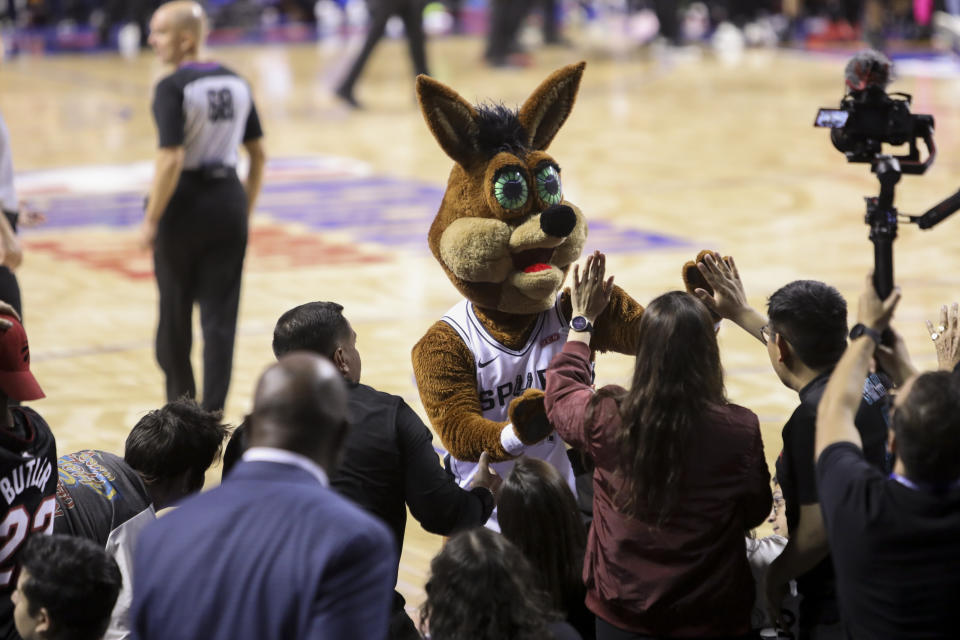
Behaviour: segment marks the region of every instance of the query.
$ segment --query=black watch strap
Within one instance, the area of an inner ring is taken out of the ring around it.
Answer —
[[[874,341],[875,345],[880,345],[882,340],[882,334],[879,332],[868,327],[861,323],[857,323],[851,330],[849,336],[852,341],[864,335],[868,336]]]

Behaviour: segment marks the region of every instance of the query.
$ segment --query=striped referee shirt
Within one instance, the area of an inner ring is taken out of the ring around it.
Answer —
[[[236,167],[238,156],[237,149],[240,143],[260,138],[263,134],[250,89],[246,81],[228,68],[213,62],[196,62],[183,65],[157,83],[153,103],[153,113],[156,121],[160,148],[185,146],[184,170],[189,170],[212,166]]]

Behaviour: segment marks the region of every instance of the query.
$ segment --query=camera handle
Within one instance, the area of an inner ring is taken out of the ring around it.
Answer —
[[[870,228],[870,239],[874,246],[874,267],[873,284],[880,298],[885,300],[892,291],[894,285],[893,262],[893,242],[897,236],[898,226],[897,209],[893,206],[895,187],[902,175],[900,164],[898,158],[888,155],[879,155],[873,160],[871,169],[880,183],[880,194],[876,197],[867,197],[865,222]]]

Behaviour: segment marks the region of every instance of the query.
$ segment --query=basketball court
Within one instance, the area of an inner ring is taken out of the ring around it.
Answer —
[[[601,249],[617,282],[642,303],[669,289],[682,288],[680,266],[704,247],[735,256],[752,304],[763,307],[768,295],[791,279],[812,278],[832,283],[847,296],[853,324],[857,300],[873,258],[862,196],[877,194],[877,181],[865,164],[850,164],[830,145],[828,132],[811,127],[818,107],[836,106],[843,93],[842,74],[847,55],[758,50],[730,60],[688,52],[666,54],[560,50],[538,51],[533,68],[496,71],[480,65],[483,42],[475,38],[444,38],[428,43],[432,73],[472,101],[490,98],[517,106],[552,69],[583,58],[589,60],[575,109],[550,150],[561,165],[565,195],[591,220],[587,250]],[[405,42],[384,41],[356,90],[366,110],[351,112],[333,99],[331,89],[346,63],[341,48],[327,44],[237,46],[214,49],[211,56],[246,76],[253,84],[270,159],[248,251],[233,376],[226,416],[235,425],[250,408],[254,382],[273,357],[270,345],[274,322],[285,310],[309,300],[337,300],[358,333],[364,383],[402,396],[423,416],[409,358],[412,345],[459,297],[427,249],[426,233],[438,207],[451,164],[428,132],[416,105]],[[131,61],[112,54],[15,58],[0,65],[0,106],[11,132],[20,196],[48,213],[47,225],[22,232],[26,258],[19,272],[35,373],[49,397],[33,404],[54,429],[60,454],[91,447],[121,453],[127,431],[146,411],[163,405],[163,379],[152,355],[157,303],[151,257],[137,249],[136,234],[152,169],[155,135],[149,109],[153,83],[165,72],[147,51]],[[927,232],[904,224],[895,245],[896,280],[905,292],[896,320],[918,365],[935,367],[934,351],[922,321],[935,318],[940,305],[960,298],[960,254],[955,249],[959,217]],[[906,59],[891,89],[914,94],[913,112],[934,114],[940,156],[926,176],[902,178],[896,202],[902,212],[918,214],[960,188],[960,67],[950,58]],[[726,322],[720,333],[729,399],[758,413],[771,466],[780,449],[780,428],[798,401],[775,377],[761,344]],[[410,519],[398,585],[412,607],[421,603],[428,564],[441,542]],[[602,355],[596,368],[598,384],[626,381],[633,365],[627,356]],[[219,466],[208,473],[208,485],[219,482]]]

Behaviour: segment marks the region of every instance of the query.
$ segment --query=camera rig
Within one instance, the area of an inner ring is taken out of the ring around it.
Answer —
[[[901,93],[887,94],[881,86],[871,86],[864,89],[852,91],[843,98],[839,109],[820,109],[814,126],[831,127],[831,141],[847,158],[848,162],[869,163],[880,184],[879,196],[866,196],[866,223],[870,229],[869,237],[874,247],[874,286],[881,299],[885,299],[894,288],[893,243],[897,236],[899,222],[914,223],[922,229],[929,229],[960,209],[960,190],[946,198],[920,216],[900,214],[894,205],[895,189],[903,174],[921,175],[935,162],[936,148],[933,137],[934,119],[930,115],[910,113],[911,95]],[[882,144],[909,145],[907,154],[898,156],[882,153]],[[928,157],[921,161],[918,144],[922,140]]]

